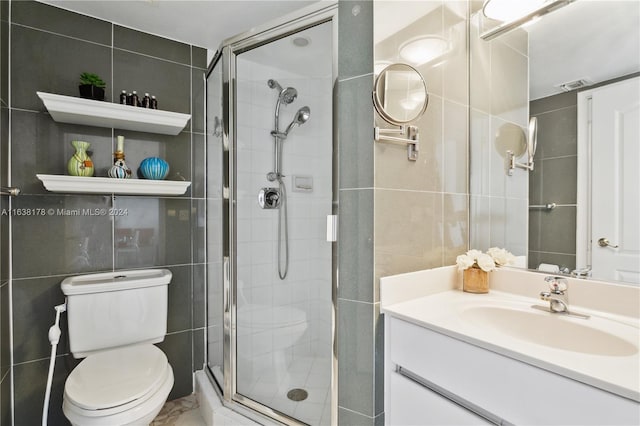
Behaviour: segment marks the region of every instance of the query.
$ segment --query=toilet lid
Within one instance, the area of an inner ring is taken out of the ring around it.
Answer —
[[[237,315],[237,322],[239,326],[261,328],[269,329],[280,327],[291,327],[299,324],[306,323],[307,320],[305,312],[297,308],[289,306],[272,306],[257,304],[247,304],[238,308]]]
[[[168,364],[166,356],[160,349],[152,345],[140,345],[110,350],[91,355],[84,359],[71,373],[67,379],[65,386],[65,397],[74,404],[82,408],[94,410],[104,409],[126,404],[143,396],[159,386],[164,379]]]

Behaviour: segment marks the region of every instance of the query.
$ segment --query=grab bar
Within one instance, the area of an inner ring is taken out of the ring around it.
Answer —
[[[21,192],[19,188],[11,187],[0,187],[0,195],[18,196],[20,193]]]
[[[555,203],[546,203],[548,204],[538,205],[530,205],[529,208],[530,210],[535,209],[547,210],[548,211],[555,209],[557,206],[557,204]]]

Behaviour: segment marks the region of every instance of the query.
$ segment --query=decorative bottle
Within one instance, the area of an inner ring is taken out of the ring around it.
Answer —
[[[87,153],[90,143],[82,141],[72,141],[71,144],[76,150],[74,154],[67,163],[67,167],[69,175],[87,177],[93,176],[94,172],[94,166],[91,159]]]
[[[124,136],[117,136],[117,148],[114,154],[114,160],[113,165],[108,172],[108,176],[112,178],[125,179],[130,178],[132,173],[128,167],[125,162],[125,157],[123,148],[124,144]]]

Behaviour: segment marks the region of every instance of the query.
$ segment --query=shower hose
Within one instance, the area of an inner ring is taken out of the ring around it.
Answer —
[[[60,317],[61,313],[66,311],[66,303],[54,307],[56,314],[54,325],[51,326],[48,333],[48,337],[52,347],[46,388],[42,416],[42,426],[47,426],[48,410],[54,369],[57,347],[61,335],[61,331],[59,325]]]

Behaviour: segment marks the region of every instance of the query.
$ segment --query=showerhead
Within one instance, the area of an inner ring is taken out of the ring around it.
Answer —
[[[285,131],[285,135],[288,135],[289,131],[296,125],[300,126],[309,120],[310,116],[310,109],[307,105],[298,110],[292,122],[288,126]]]
[[[284,103],[285,104],[289,104],[293,102],[297,97],[297,91],[295,88],[289,87],[280,92],[279,97],[280,101]]]
[[[293,102],[297,97],[297,90],[292,87],[288,87],[284,90],[282,87],[276,80],[269,79],[267,83],[270,88],[279,90],[279,95],[278,100],[280,103],[289,104]]]

